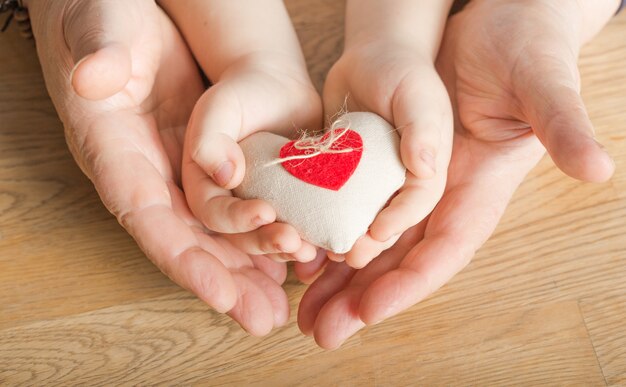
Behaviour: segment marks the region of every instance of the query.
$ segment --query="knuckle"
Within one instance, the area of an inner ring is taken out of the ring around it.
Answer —
[[[191,142],[190,153],[191,159],[195,162],[200,165],[206,165],[209,160],[206,155],[205,148],[203,140],[199,139]]]

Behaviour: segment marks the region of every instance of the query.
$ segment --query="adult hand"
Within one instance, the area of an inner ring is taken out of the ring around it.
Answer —
[[[184,133],[192,108],[204,90],[197,66],[175,26],[156,4],[151,0],[117,1],[94,0],[35,1],[28,3],[39,55],[48,90],[64,125],[67,142],[78,164],[95,186],[103,202],[154,263],[175,282],[192,292],[219,312],[226,312],[252,334],[261,335],[286,322],[289,314],[286,295],[280,286],[286,275],[286,268],[261,256],[248,256],[220,237],[206,234],[199,221],[192,216],[180,187],[181,156]]]
[[[544,154],[544,144],[559,167],[572,176],[591,181],[605,181],[614,172],[611,159],[594,140],[592,127],[578,92],[579,83],[576,60],[581,45],[602,27],[618,7],[615,1],[598,2],[485,0],[473,0],[466,9],[449,20],[438,61],[440,73],[451,95],[456,115],[453,151],[445,193],[436,208],[425,221],[405,233],[397,243],[365,268],[357,271],[342,263],[331,263],[320,277],[308,289],[301,302],[298,319],[301,331],[314,337],[321,347],[334,348],[365,325],[374,324],[415,304],[440,287],[470,262],[475,252],[491,235],[516,188]]]

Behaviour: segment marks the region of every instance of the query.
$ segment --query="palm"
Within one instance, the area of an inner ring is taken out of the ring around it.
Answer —
[[[533,72],[527,66],[538,66],[541,61],[546,59],[545,50],[537,50],[533,40],[543,38],[544,45],[549,45],[548,39],[538,31],[533,32],[538,35],[529,37],[525,34],[526,40],[493,38],[494,33],[500,36],[516,36],[521,28],[515,15],[505,14],[491,17],[479,8],[478,12],[463,12],[451,18],[446,29],[446,34],[438,61],[438,65],[455,106],[459,123],[457,130],[466,130],[475,138],[489,142],[498,142],[510,140],[532,132],[529,122],[530,117],[522,102],[523,97],[520,92],[520,84],[515,82],[527,78],[523,75]]]
[[[190,212],[179,184],[184,132],[192,109],[204,89],[198,69],[178,31],[164,13],[153,2],[138,2],[123,8],[123,14],[136,29],[128,43],[132,72],[125,86],[110,97],[98,100],[86,100],[68,88],[65,76],[74,65],[73,54],[64,42],[72,40],[72,35],[41,46],[42,65],[50,89],[63,91],[52,96],[66,127],[66,138],[76,160],[92,181],[106,206],[137,241],[152,261],[178,284],[189,289],[220,311],[227,312],[253,334],[266,334],[274,325],[286,322],[289,313],[286,296],[280,286],[285,277],[285,266],[273,263],[261,256],[252,257],[242,253],[222,238],[208,235]],[[101,3],[84,2],[75,7],[68,7],[84,18],[93,17],[95,11],[101,12]],[[86,79],[87,85],[77,85],[84,88],[105,87],[93,76]],[[60,72],[54,66],[60,63],[67,64],[67,68]],[[71,25],[57,35],[72,33]],[[73,35],[84,36],[79,29]]]

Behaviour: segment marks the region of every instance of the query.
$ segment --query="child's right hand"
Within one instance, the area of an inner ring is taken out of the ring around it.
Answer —
[[[322,110],[320,98],[304,68],[290,65],[289,61],[263,54],[253,54],[239,60],[225,70],[215,85],[209,88],[196,104],[188,128],[183,149],[182,179],[185,192],[190,208],[209,230],[221,233],[243,251],[250,254],[262,254],[279,261],[292,260],[307,262],[316,258],[316,247],[302,240],[292,225],[276,222],[276,213],[269,203],[259,200],[244,200],[233,197],[230,190],[240,184],[245,174],[245,159],[237,142],[257,131],[268,131],[292,137],[294,128],[319,128],[321,124]]]

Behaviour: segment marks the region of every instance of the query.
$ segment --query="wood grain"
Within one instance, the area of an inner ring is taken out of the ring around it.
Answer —
[[[90,183],[79,171],[66,148],[61,125],[46,92],[33,45],[22,41],[14,30],[0,36],[0,280],[0,385],[27,384],[73,385],[78,384],[319,385],[626,385],[626,107],[626,16],[624,12],[582,51],[581,66],[583,96],[599,137],[617,161],[617,174],[608,184],[578,183],[559,172],[547,158],[532,172],[516,194],[495,234],[468,267],[436,294],[399,316],[360,332],[336,351],[326,352],[298,332],[293,315],[288,325],[261,339],[247,336],[228,318],[218,314],[162,276],[103,207]],[[291,1],[286,2],[304,49],[313,81],[321,91],[326,72],[342,52],[343,4],[332,0]],[[290,276],[285,286],[294,312],[305,287]]]

